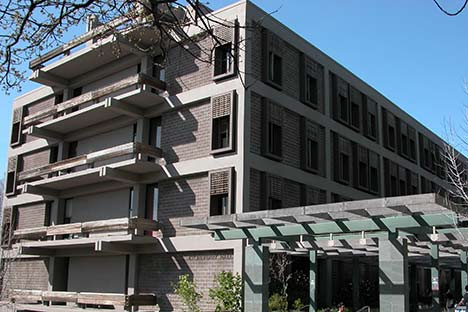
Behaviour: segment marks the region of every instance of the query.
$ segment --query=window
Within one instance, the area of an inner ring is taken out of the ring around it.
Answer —
[[[64,215],[63,224],[70,224],[72,220],[72,215],[73,199],[71,198],[67,198],[69,199],[65,199],[64,210]]]
[[[306,86],[305,90],[306,92],[305,97],[306,101],[316,107],[318,106],[318,84],[317,79],[309,75],[306,75]]]
[[[339,95],[340,114],[339,117],[341,120],[342,121],[348,123],[348,102],[347,98],[342,95]]]
[[[18,166],[19,161],[17,155],[16,157],[12,157],[8,159],[7,175],[6,177],[5,194],[8,196],[15,195],[16,191],[17,176]]]
[[[359,164],[359,185],[362,187],[367,187],[368,179],[368,172],[367,170],[368,168],[366,163],[360,161]]]
[[[229,198],[228,194],[219,194],[221,195],[217,195],[211,196],[210,212],[210,216],[222,215],[226,215],[229,214],[229,206],[228,204]]]
[[[355,103],[356,102],[351,102],[351,126],[352,126],[357,129],[361,128],[360,127],[360,108],[359,104]]]
[[[388,149],[392,151],[395,151],[397,142],[395,141],[397,140],[396,129],[397,121],[394,115],[390,112],[383,108],[382,109],[382,118],[383,122],[382,126],[383,132],[384,146]]]
[[[10,142],[10,146],[15,146],[21,144],[22,135],[21,130],[22,132],[23,109],[23,107],[18,108],[14,109],[13,114],[12,126],[11,133]]]
[[[366,96],[364,96],[365,103],[363,106],[363,124],[364,134],[369,138],[372,140],[376,141],[377,139],[377,103],[370,98]]]
[[[403,155],[409,155],[408,152],[408,145],[409,145],[407,136],[404,134],[402,134],[401,139],[401,145],[402,145],[401,147]]]
[[[396,196],[398,195],[397,188],[397,178],[395,176],[391,176],[390,179],[390,196]]]
[[[369,169],[370,173],[369,184],[369,188],[370,192],[375,194],[379,194],[379,183],[380,185],[379,176],[379,169],[380,167],[379,162],[380,164],[379,156],[376,152],[369,151]]]
[[[263,202],[266,209],[271,210],[278,209],[282,208],[283,202],[283,178],[281,177],[266,173],[262,173],[262,192],[264,200]]]
[[[389,125],[388,128],[388,147],[392,149],[395,149],[396,142],[395,141],[395,129],[394,127]]]
[[[270,51],[269,53],[268,62],[268,80],[278,86],[282,86],[282,58],[278,55],[275,53]]]
[[[341,153],[340,154],[340,176],[342,181],[349,182],[350,178],[349,169],[350,171],[350,163],[349,165],[350,160],[348,155]]]
[[[72,158],[77,156],[77,150],[78,142],[76,141],[71,141],[73,142],[69,142],[68,151],[68,157],[66,158]]]
[[[210,216],[221,215],[226,215],[230,214],[234,212],[233,207],[231,203],[232,199],[232,193],[233,169],[229,168],[216,171],[209,172],[210,194],[210,206],[209,208]]]
[[[55,97],[54,104],[56,105],[63,102],[64,98],[63,93],[58,93],[60,94],[56,94]]]
[[[368,150],[364,147],[357,145],[358,168],[358,177],[357,175],[358,183],[358,187],[367,191],[368,190],[369,182],[369,161]]]
[[[409,158],[414,162],[416,162],[416,133],[415,129],[410,126],[408,126],[408,136],[409,144],[408,142],[409,148]]]
[[[228,116],[224,116],[219,118],[213,119],[213,130],[212,150],[228,148],[229,146],[229,139],[230,117]]]
[[[282,157],[282,127],[274,123],[270,122],[268,127],[269,131],[269,135],[268,150],[269,153],[278,156]]]
[[[73,97],[77,97],[82,95],[82,87],[78,87],[78,88],[73,89],[72,96]],[[75,112],[79,110],[79,105],[76,105],[71,108],[71,112]]]
[[[318,142],[308,137],[307,142],[307,167],[314,170],[318,171],[319,167],[319,151]]]
[[[214,53],[214,60],[215,64],[214,69],[214,75],[215,77],[223,75],[230,74],[234,72],[233,67],[233,59],[231,43],[229,43],[216,47]]]
[[[376,134],[377,128],[376,123],[377,123],[375,114],[369,113],[368,114],[368,135],[372,137],[372,138],[376,138],[377,135]]]
[[[133,217],[134,215],[134,188],[132,187],[130,187],[129,192],[129,196],[128,215],[129,217]]]
[[[362,95],[360,91],[353,87],[349,87],[350,93],[350,126],[355,130],[360,131],[361,117]]]
[[[406,195],[407,193],[407,180],[406,171],[405,169],[400,167],[399,170],[399,194],[397,195]]]
[[[218,95],[211,98],[211,116],[212,120],[211,129],[211,149],[212,153],[221,153],[234,150],[233,143],[235,139],[233,134],[234,130],[234,120],[235,92],[229,92],[224,94]]]
[[[161,118],[159,117],[155,117],[157,118],[152,118],[150,121],[150,133],[149,137],[150,143],[151,146],[157,148],[161,148],[161,129],[162,131],[161,124]]]
[[[281,209],[282,207],[282,201],[280,199],[276,199],[276,198],[269,197],[268,202],[268,210],[272,210]]]
[[[156,221],[158,220],[159,198],[159,188],[157,184],[152,184],[147,186],[146,205],[146,207],[145,218]]]

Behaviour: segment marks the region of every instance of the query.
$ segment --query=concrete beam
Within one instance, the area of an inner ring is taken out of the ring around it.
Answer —
[[[141,118],[144,114],[144,110],[141,109],[132,105],[118,100],[114,98],[107,98],[105,101],[104,106],[105,108],[121,114],[136,118]]]
[[[64,137],[62,134],[49,130],[37,127],[38,126],[30,126],[27,130],[27,134],[31,135],[32,136],[45,139],[49,139],[58,140],[60,141],[64,139]]]
[[[109,167],[102,167],[100,170],[99,175],[100,177],[104,177],[108,178],[112,180],[119,181],[124,183],[135,184],[139,182],[139,178],[137,174],[130,173],[125,171]]]
[[[30,78],[30,80],[34,81],[47,86],[54,87],[67,88],[70,83],[71,82],[63,78],[50,73],[44,72],[44,71],[40,69],[35,69],[37,70],[34,70]]]

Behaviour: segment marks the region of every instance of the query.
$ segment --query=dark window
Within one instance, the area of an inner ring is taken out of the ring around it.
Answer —
[[[214,76],[217,76],[227,74],[233,72],[232,66],[233,66],[232,58],[232,54],[231,43],[227,43],[227,44],[222,45],[215,48],[215,52],[214,53],[215,57],[215,61]]]
[[[340,114],[340,118],[342,121],[347,123],[348,121],[348,102],[347,98],[342,95],[339,95]]]
[[[318,170],[319,168],[319,149],[318,142],[308,137],[307,142],[307,167],[314,170]]]
[[[268,209],[271,210],[281,209],[282,207],[282,201],[280,199],[272,198],[274,197],[269,197],[268,202]]]
[[[351,102],[351,126],[358,129],[360,128],[360,108],[358,104],[353,102]]]
[[[349,182],[350,178],[350,174],[349,172],[350,168],[349,161],[349,156],[343,153],[341,153],[340,156],[340,172],[341,180],[347,182]]]
[[[269,80],[277,85],[281,86],[282,84],[282,58],[278,55],[270,51],[269,55],[269,59],[268,78]]]
[[[399,190],[400,191],[399,195],[406,195],[406,191],[407,187],[406,184],[405,177],[400,177],[400,181]]]
[[[395,128],[392,126],[388,126],[388,146],[393,149],[395,148],[395,138],[396,140],[395,133]]]
[[[140,73],[141,71],[141,63],[137,64],[137,73]]]
[[[6,189],[5,193],[7,194],[11,194],[15,192],[15,186],[16,172],[12,171],[13,172],[8,172],[6,182]]]
[[[318,100],[318,84],[317,79],[307,74],[306,79],[306,101],[317,106]]]
[[[159,148],[161,147],[161,118],[159,117],[155,117],[157,118],[152,118],[150,121],[150,135],[149,137],[150,141],[150,145],[154,147]]]
[[[77,156],[77,150],[78,142],[76,141],[71,141],[73,142],[69,142],[68,155],[67,159],[68,158],[72,158]]]
[[[63,93],[59,93],[61,94],[56,94],[55,97],[55,102],[53,103],[57,104],[62,103],[64,98],[63,95]]]
[[[396,196],[398,195],[397,190],[397,178],[395,176],[391,176],[390,179],[390,196]]]
[[[401,138],[402,150],[403,155],[409,156],[408,151],[408,139],[406,135],[402,134]]]
[[[65,199],[64,210],[64,215],[63,224],[70,224],[72,219],[72,207],[73,199],[69,198],[70,199]]]
[[[366,163],[360,161],[359,164],[359,185],[362,187],[367,187],[368,185],[368,167]]]
[[[282,157],[282,127],[274,123],[270,122],[269,125],[268,129],[269,133],[268,152],[271,154]]]
[[[376,116],[374,114],[370,113],[368,113],[368,135],[374,138],[378,137],[377,136]]]
[[[379,189],[378,173],[378,169],[374,167],[371,167],[370,170],[370,190],[377,193]]]
[[[78,88],[73,89],[72,96],[75,97],[82,95],[82,87],[78,87]]]
[[[58,158],[58,146],[54,146],[50,148],[49,163],[51,164],[57,162]]]
[[[229,198],[228,194],[221,194],[217,195],[212,195],[211,197],[210,210],[210,216],[223,215],[227,215],[231,213],[227,210],[229,210],[229,206],[228,201],[229,203]]]
[[[20,134],[21,122],[16,122],[12,124],[11,138],[10,143],[11,145],[16,144],[20,142],[21,132]]]
[[[411,159],[415,159],[416,157],[416,148],[415,141],[412,139],[410,139],[409,142],[409,153],[410,153],[409,155]]]
[[[213,119],[213,127],[212,132],[213,130],[212,136],[213,134],[212,143],[212,150],[220,149],[229,147],[229,139],[230,133],[229,135],[230,121],[230,116],[225,116]]]

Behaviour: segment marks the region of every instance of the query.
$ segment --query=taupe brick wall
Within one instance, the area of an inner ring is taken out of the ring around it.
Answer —
[[[299,59],[300,55],[299,51],[289,44],[285,42],[284,46],[283,62],[283,81],[282,88],[284,92],[295,99],[299,100],[300,90]]]
[[[16,259],[6,263],[7,267],[4,282],[7,290],[19,289],[40,290],[47,290],[48,286],[48,259]]]
[[[37,204],[31,204],[23,206],[19,206],[15,209],[17,209],[17,229],[21,229],[37,227],[44,226],[46,218],[46,203],[39,203]]]
[[[250,199],[249,203],[250,203],[249,211],[257,211],[261,210],[262,205],[261,188],[261,172],[255,169],[251,168],[250,171]]]
[[[181,275],[188,274],[193,278],[197,286],[198,290],[202,292],[203,297],[200,303],[201,310],[204,312],[210,312],[216,310],[210,299],[208,294],[209,288],[214,286],[214,279],[217,274],[222,271],[233,271],[233,255],[232,251],[210,251],[208,252],[199,252],[164,254],[142,255],[139,258],[139,270],[144,273],[139,275],[139,291],[155,293],[158,298],[158,302],[162,312],[173,311],[183,311],[183,307],[179,298],[173,291],[173,284],[176,283]]]
[[[209,215],[209,193],[208,174],[198,175],[199,176],[188,177],[183,179],[163,181],[159,185],[159,207],[158,216],[162,229],[163,236],[174,236],[191,235],[203,233],[203,231],[179,227],[179,220],[184,217],[199,216],[205,217]]]
[[[28,170],[36,168],[49,164],[50,156],[50,149],[34,152],[27,154],[22,155],[22,171],[28,171]]]
[[[211,124],[210,114],[211,105],[209,101],[205,102],[179,110],[169,112],[163,115],[161,121],[162,125],[161,146],[166,163],[170,163],[209,156],[211,150],[210,146]]]
[[[52,96],[33,103],[24,107],[24,116],[32,115],[33,114],[43,110],[54,106],[55,104],[55,98],[56,97]],[[37,137],[28,135],[25,135],[24,143],[25,142],[31,142],[38,139]],[[53,119],[51,115],[50,117],[46,117],[40,120],[43,122]]]
[[[250,147],[250,152],[257,154],[261,154],[262,134],[262,105],[261,96],[253,92],[252,91],[251,98],[251,124]]]
[[[283,207],[285,208],[302,206],[301,205],[301,184],[297,182],[288,179],[284,179]]]
[[[212,76],[213,68],[211,65],[211,55],[207,54],[207,51],[211,51],[213,44],[210,37],[206,37],[197,44],[193,43],[188,44],[188,48],[192,54],[188,52],[184,48],[177,46],[169,51],[166,67],[166,80],[168,92],[172,95],[206,85],[212,82]]]

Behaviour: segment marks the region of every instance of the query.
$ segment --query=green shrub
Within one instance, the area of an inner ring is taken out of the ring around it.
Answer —
[[[219,273],[216,277],[216,286],[209,290],[209,295],[211,299],[215,302],[216,306],[216,312],[242,312],[242,279],[240,275],[235,273],[235,275],[231,272],[226,272],[224,271]]]
[[[293,303],[292,308],[293,306],[294,311],[301,311],[305,306],[301,299],[302,298],[297,298]]]
[[[269,299],[268,303],[269,309],[270,312],[287,312],[288,310],[288,306],[287,297],[281,295],[277,293],[274,293]]]
[[[198,303],[201,299],[203,295],[197,292],[197,287],[195,283],[190,278],[188,274],[184,274],[186,275],[179,276],[179,279],[177,283],[173,285],[174,292],[180,297],[183,303],[187,308],[186,312],[202,312],[198,305]]]

